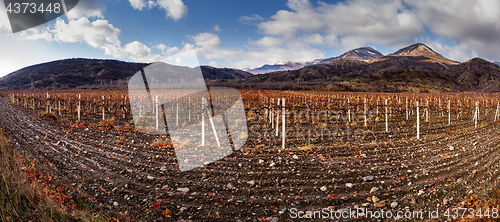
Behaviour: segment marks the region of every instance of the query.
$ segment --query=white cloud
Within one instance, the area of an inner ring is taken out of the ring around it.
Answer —
[[[214,67],[220,67],[218,68],[223,67],[224,67],[224,65],[219,63],[216,61],[209,61],[208,65]]]
[[[479,0],[475,1],[461,0],[448,1],[440,0],[434,0],[429,2],[411,1],[404,1],[409,5],[413,7],[416,14],[426,27],[435,34],[448,39],[453,42],[452,46],[444,42],[438,43],[444,45],[449,57],[461,61],[465,61],[473,57],[478,56],[490,60],[500,60],[500,23],[500,0]]]
[[[246,24],[253,24],[254,22],[258,22],[264,20],[264,18],[259,15],[255,14],[251,16],[241,16],[239,19],[240,22]]]
[[[415,36],[423,33],[423,25],[417,18],[414,13],[405,7],[401,0],[379,0],[375,1],[359,0],[348,1],[335,4],[328,4],[323,2],[319,2],[319,6],[315,7],[307,0],[289,0],[287,6],[292,10],[280,10],[267,21],[261,22],[258,26],[264,34],[284,36],[291,38],[303,33],[311,33],[309,41],[314,44],[323,44],[336,45],[338,41],[343,42],[342,39],[347,38],[344,42],[348,42],[350,45],[363,46],[370,42],[394,46],[398,46],[414,42]],[[330,37],[327,39],[321,39],[320,33]]]
[[[188,8],[183,2],[182,0],[147,0],[149,1],[143,0],[129,0],[130,4],[131,4],[132,8],[139,10],[143,10],[146,6],[150,9],[154,7],[158,7],[162,9],[166,12],[166,19],[171,18],[177,21],[181,18],[186,14],[187,14]]]
[[[324,57],[321,51],[298,41],[282,41],[279,39],[272,37],[263,37],[262,39],[255,41],[250,41],[251,46],[246,49],[228,47],[223,45],[218,35],[211,33],[200,33],[194,36],[190,36],[194,42],[194,44],[199,55],[209,60],[219,60],[225,62],[226,66],[238,68],[258,67],[264,64],[274,63],[278,61],[311,61],[311,60]],[[185,50],[192,45],[186,44],[183,50]],[[221,62],[217,62],[218,66],[220,66]]]
[[[274,37],[266,36],[258,40],[253,42],[253,44],[255,44],[259,46],[266,47],[281,47],[284,43],[284,41],[282,39]]]
[[[7,32],[11,32],[11,28],[9,20],[6,12],[4,6],[3,8],[4,4],[3,0],[0,0],[0,34],[7,33]]]
[[[84,17],[93,18],[91,17],[100,18],[104,18],[104,12],[106,8],[105,6],[99,3],[95,0],[82,0],[78,2],[78,3],[74,8],[70,10],[67,14],[68,19],[78,19]]]
[[[220,26],[217,24],[216,24],[213,29],[215,31],[221,31]]]
[[[20,38],[26,40],[35,40],[42,39],[49,42],[52,41],[63,43],[84,43],[94,48],[104,50],[104,54],[112,56],[116,58],[127,58],[135,61],[144,62],[151,62],[159,60],[169,53],[174,53],[179,50],[175,48],[169,48],[161,43],[155,47],[163,52],[156,55],[151,48],[140,42],[136,41],[126,44],[122,47],[119,38],[121,30],[115,27],[106,20],[100,19],[92,21],[85,17],[76,20],[71,20],[67,23],[63,20],[59,18],[54,25],[48,28],[44,29],[39,28],[26,30],[20,33]]]
[[[71,20],[67,23],[61,19],[57,19],[56,23],[50,33],[52,33],[54,41],[74,43],[79,42],[84,42],[91,46],[95,48],[99,48],[107,44],[116,45],[120,45],[120,41],[118,37],[121,31],[120,29],[116,28],[106,20],[99,19],[95,21],[91,22],[86,18],[84,17],[77,20]]]
[[[221,42],[219,37],[217,35],[210,33],[200,33],[192,37],[193,41],[194,39],[195,44],[202,47],[206,49],[215,49],[220,47],[221,46]]]
[[[139,10],[141,10],[145,8],[147,3],[145,0],[129,0],[130,4],[131,4],[132,8]]]

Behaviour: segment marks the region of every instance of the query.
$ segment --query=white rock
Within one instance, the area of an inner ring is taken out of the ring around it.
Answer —
[[[276,166],[276,163],[273,162],[268,166],[272,167]]]
[[[249,181],[246,183],[251,186],[255,186],[256,182],[253,180]]]
[[[293,155],[292,158],[296,160],[300,158],[296,155]]]
[[[351,183],[346,183],[346,187],[352,188],[354,185]]]
[[[180,192],[186,193],[190,191],[191,190],[187,187],[182,187],[184,188],[177,188],[177,191]]]
[[[394,208],[398,206],[398,203],[397,202],[393,202],[390,204],[391,208]]]
[[[319,189],[322,191],[326,191],[327,189],[328,188],[324,186]]]
[[[374,179],[374,177],[372,176],[366,176],[362,178],[363,181],[368,182],[375,180]]]
[[[147,179],[152,180],[154,179],[154,177],[149,175],[148,174]]]
[[[370,191],[370,193],[374,193],[378,191],[379,191],[379,187],[373,187]]]
[[[374,196],[372,196],[372,202],[375,203],[379,202],[380,200],[378,197]]]

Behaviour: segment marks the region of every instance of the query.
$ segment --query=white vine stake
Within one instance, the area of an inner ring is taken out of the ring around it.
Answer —
[[[366,98],[364,98],[364,127],[367,127],[367,111]]]
[[[103,103],[102,110],[103,122],[105,119],[105,111],[104,98],[106,97],[102,96]]]
[[[350,107],[350,101],[348,98],[347,108],[348,106],[348,122],[351,122]]]
[[[499,110],[499,104],[497,101],[497,108],[495,113],[494,122],[496,122]]]
[[[479,109],[478,106],[478,102],[476,102],[475,112],[474,116],[475,124],[475,128],[477,128],[477,122],[479,114],[478,113]]]
[[[179,104],[179,100],[177,97],[176,110],[176,126],[180,125],[179,124],[179,106],[178,102]]]
[[[429,122],[429,102],[430,101],[426,100],[426,107],[425,112],[426,118],[426,122]]]
[[[417,139],[420,139],[420,126],[419,128],[420,122],[419,107],[419,101],[416,101],[416,106],[417,122]]]
[[[206,145],[205,144],[205,112],[203,111],[205,108],[205,99],[206,98],[202,97],[202,146]]]
[[[78,122],[80,122],[80,113],[81,107],[80,109],[81,105],[81,94],[79,94],[79,100],[77,109],[78,111]]]
[[[448,100],[448,125],[452,124],[451,123],[451,119],[450,106],[450,100]]]
[[[390,131],[388,129],[388,112],[387,103],[387,99],[385,99],[385,122],[386,132]]]
[[[158,97],[156,94],[155,101],[155,110],[156,114],[155,112],[156,116],[155,114],[156,118],[156,130],[158,133],[159,129],[159,116],[158,116],[159,114],[158,109],[159,111],[158,101]]]
[[[278,98],[277,106],[276,121],[275,136],[277,137],[279,133],[279,112],[280,98]]]
[[[408,107],[408,101],[406,98],[406,110],[405,108],[406,112],[406,120],[408,120],[408,114],[409,116]]]
[[[283,98],[282,101],[282,149],[286,148],[285,147],[286,132],[285,125],[285,98]]]

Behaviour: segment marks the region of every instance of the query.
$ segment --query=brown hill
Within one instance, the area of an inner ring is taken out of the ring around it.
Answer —
[[[489,92],[500,92],[500,66],[482,59],[480,58],[475,58],[455,66],[448,71],[449,75],[453,77],[463,88],[462,90],[470,91]]]

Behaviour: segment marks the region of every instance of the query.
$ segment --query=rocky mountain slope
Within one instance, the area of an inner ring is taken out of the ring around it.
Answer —
[[[234,87],[250,87],[268,89],[310,89],[352,91],[378,91],[401,92],[451,92],[464,91],[487,92],[500,92],[500,66],[478,58],[462,63],[447,59],[424,44],[419,43],[401,49],[392,54],[372,59],[363,59],[341,58],[325,64],[312,65],[296,70],[277,72],[260,75],[256,75],[241,79],[229,81],[213,81],[212,85],[226,85]]]

